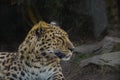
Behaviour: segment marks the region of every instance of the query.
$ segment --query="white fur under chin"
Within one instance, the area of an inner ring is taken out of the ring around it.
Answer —
[[[63,61],[67,61],[71,59],[72,55],[72,52],[70,52],[69,55],[65,56],[67,57],[62,58]]]
[[[50,67],[51,66],[44,66],[40,65],[43,66],[39,69],[37,69],[33,67],[32,68],[26,67],[26,68],[30,73],[34,73],[36,75],[33,75],[29,74],[28,78],[29,76],[29,80],[48,80],[48,78],[54,74],[54,68],[49,71]],[[43,71],[46,70],[45,72]],[[51,79],[50,78],[50,80],[51,80]]]

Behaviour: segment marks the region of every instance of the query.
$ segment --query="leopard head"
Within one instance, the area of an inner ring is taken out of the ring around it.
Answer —
[[[29,32],[26,38],[20,46],[19,48],[19,52],[22,53],[19,55],[23,55],[23,57],[27,58],[28,56],[31,57],[38,57],[39,59],[39,56],[43,56],[45,58],[57,58],[61,60],[69,60],[71,58],[74,47],[72,43],[69,38],[67,33],[59,27],[58,26],[49,24],[43,21],[41,21],[33,27]]]

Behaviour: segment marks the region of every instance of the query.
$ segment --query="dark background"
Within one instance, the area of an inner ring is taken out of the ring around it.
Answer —
[[[109,34],[108,31],[108,29],[112,29],[107,26],[110,24],[109,18],[110,19],[112,18],[106,13],[111,13],[112,10],[111,10],[107,8],[112,8],[107,6],[108,3],[107,0],[97,0],[99,1],[93,0],[89,0],[91,1],[85,0],[33,0],[0,0],[0,50],[2,51],[6,50],[11,51],[16,51],[18,46],[24,39],[28,32],[34,24],[41,20],[43,20],[49,23],[52,21],[56,21],[62,28],[68,32],[72,41],[84,41],[81,43],[84,43],[90,39],[91,40],[98,40]],[[119,9],[119,0],[115,0],[116,3],[117,9]],[[93,6],[97,6],[94,4],[100,4],[99,6],[95,7]],[[104,7],[101,7],[103,4],[104,1]],[[114,1],[114,0],[110,0],[110,1]],[[117,13],[119,14],[119,10]],[[103,17],[102,15],[100,14],[103,14]],[[105,26],[101,26],[103,25],[105,25]],[[99,16],[101,17],[96,17]]]

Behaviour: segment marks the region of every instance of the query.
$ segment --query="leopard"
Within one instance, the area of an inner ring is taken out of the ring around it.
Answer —
[[[65,77],[64,77],[61,65],[61,61],[66,61],[70,60],[74,51],[74,47],[75,48],[68,35],[67,32],[60,28],[60,26],[55,25],[48,23],[44,21],[39,21],[38,23],[34,25],[27,35],[23,42],[19,45],[17,52],[0,52],[0,80],[65,80]]]

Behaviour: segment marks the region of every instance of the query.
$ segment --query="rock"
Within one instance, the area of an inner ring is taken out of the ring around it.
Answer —
[[[85,54],[90,54],[91,52],[91,54],[95,53],[99,54],[108,53],[112,51],[113,51],[114,48],[116,44],[120,43],[120,38],[114,37],[110,37],[106,36],[104,39],[99,42],[98,42],[94,44],[86,44],[79,46],[76,47],[74,51],[78,53]],[[119,50],[120,50],[120,49],[119,48]]]
[[[80,66],[83,67],[91,63],[94,64],[103,66],[104,65],[113,66],[111,67],[116,67],[116,68],[120,66],[120,52],[113,52],[111,53],[105,53],[101,55],[97,55],[93,57],[83,60],[80,62]]]
[[[92,44],[88,45],[84,44],[85,45],[77,46],[74,50],[74,52],[81,53],[81,54],[85,54],[92,53],[100,48],[101,47],[97,45],[99,44]]]

